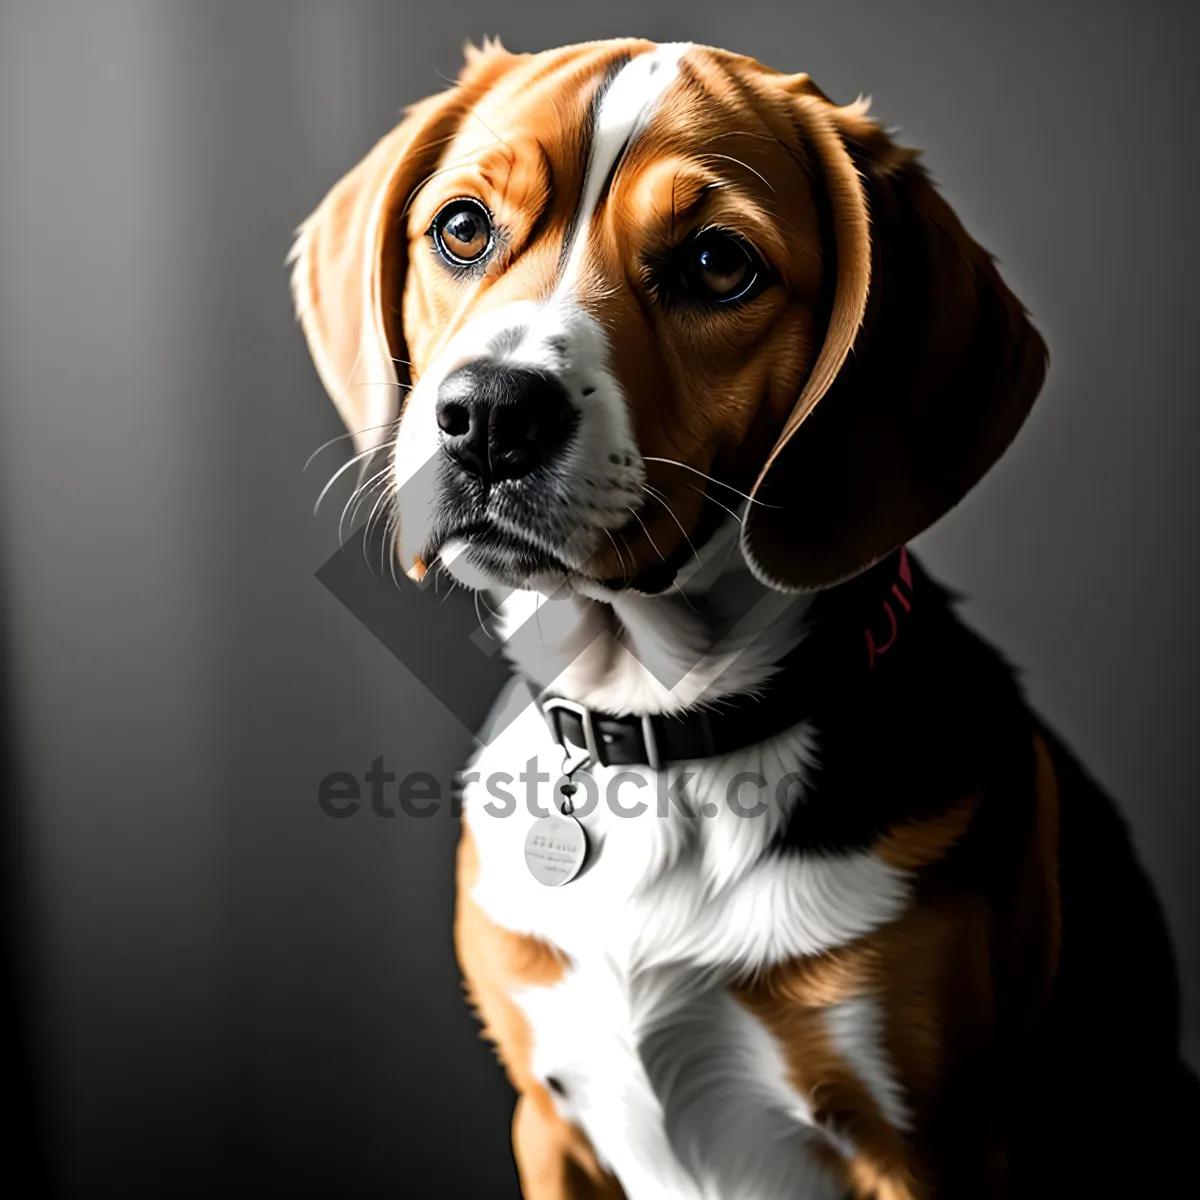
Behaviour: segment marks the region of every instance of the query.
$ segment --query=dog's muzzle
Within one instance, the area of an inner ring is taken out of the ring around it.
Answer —
[[[446,377],[439,388],[436,409],[442,451],[462,471],[485,484],[522,477],[550,461],[565,446],[579,419],[562,385],[552,376],[527,367],[480,359],[461,367]]]

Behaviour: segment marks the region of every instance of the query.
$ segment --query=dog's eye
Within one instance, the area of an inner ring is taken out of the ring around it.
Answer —
[[[493,244],[493,227],[487,210],[477,201],[469,199],[458,199],[444,206],[435,217],[429,230],[439,254],[450,264],[459,267],[477,264],[488,254]]]
[[[762,270],[760,263],[748,246],[733,234],[719,230],[708,230],[698,234],[685,245],[682,266],[684,281],[698,299],[711,303],[721,304],[745,298],[759,283]]]

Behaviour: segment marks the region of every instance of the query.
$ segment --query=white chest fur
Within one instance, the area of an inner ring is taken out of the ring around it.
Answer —
[[[509,930],[546,939],[571,957],[565,978],[553,988],[527,988],[513,995],[532,1028],[534,1074],[557,1080],[562,1114],[581,1126],[630,1197],[835,1196],[836,1190],[810,1151],[814,1140],[827,1136],[813,1127],[805,1102],[788,1082],[783,1055],[770,1036],[729,994],[727,984],[765,966],[838,946],[898,916],[908,900],[907,876],[866,852],[821,856],[766,854],[773,836],[802,796],[812,737],[804,726],[728,758],[674,766],[662,774],[644,767],[592,768],[597,806],[581,818],[593,849],[586,872],[565,887],[550,889],[536,882],[525,867],[522,843],[533,819],[528,802],[546,806],[563,758],[527,692],[514,690],[507,703],[522,711],[481,752],[465,777],[464,813],[479,851],[479,872],[473,898],[493,922]],[[864,1033],[850,1013],[841,1021],[860,1042]],[[880,1088],[895,1090],[879,1061]],[[731,785],[738,774],[755,776],[736,791]],[[639,815],[618,815],[642,803]]]

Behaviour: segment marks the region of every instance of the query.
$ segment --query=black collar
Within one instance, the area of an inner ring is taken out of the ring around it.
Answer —
[[[657,770],[673,763],[727,755],[781,733],[811,716],[817,707],[833,703],[859,688],[883,663],[919,597],[922,575],[903,548],[856,578],[820,594],[809,611],[807,636],[779,663],[777,671],[757,695],[727,696],[712,706],[670,715],[611,715],[559,697],[545,698],[540,705],[553,737],[569,757],[586,751],[589,763],[604,766],[643,764]]]

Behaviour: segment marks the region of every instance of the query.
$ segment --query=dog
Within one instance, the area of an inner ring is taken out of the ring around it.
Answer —
[[[619,39],[530,54],[469,47],[458,83],[417,105],[329,194],[298,232],[292,273],[296,308],[316,366],[380,492],[390,552],[414,581],[440,574],[492,598],[494,626],[522,681],[465,778],[455,941],[470,997],[518,1095],[512,1145],[526,1197],[983,1197],[1160,1195],[1186,1177],[1186,1131],[1200,1129],[1195,1081],[1179,1058],[1177,985],[1163,919],[1114,806],[1025,702],[1010,666],[963,623],[907,545],[965,495],[1011,443],[1042,387],[1048,352],[1024,310],[909,151],[876,124],[863,101],[837,106],[810,80],[716,48]]]

